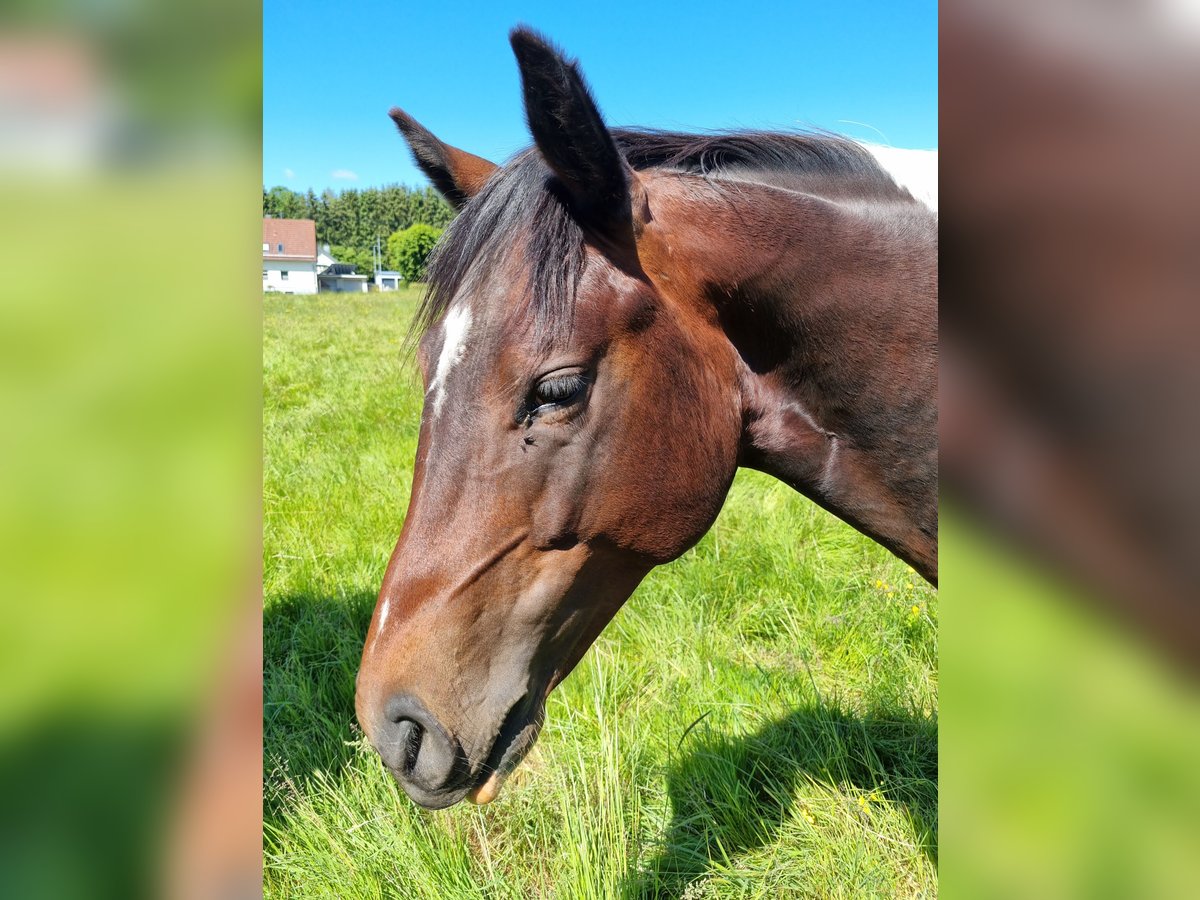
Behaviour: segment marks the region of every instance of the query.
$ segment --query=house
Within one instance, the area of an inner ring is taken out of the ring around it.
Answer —
[[[269,218],[263,218],[263,290],[294,294],[315,294],[318,290],[318,265],[315,221],[308,219],[294,220]]]
[[[321,291],[338,292],[368,292],[368,275],[357,274],[353,265],[339,262],[333,262],[318,274],[318,280]]]
[[[327,242],[317,253],[317,274],[319,290],[323,292],[368,292],[369,276],[358,274],[354,264],[340,262],[330,255],[330,246]]]
[[[75,174],[90,171],[115,160],[120,145],[123,105],[101,56],[90,39],[49,33],[5,32],[0,36],[0,173],[29,172]]]
[[[368,292],[369,275],[357,274],[355,265],[340,262],[329,255],[329,247],[327,243],[317,257],[318,271],[317,277],[320,291],[337,292]]]
[[[374,278],[374,282],[377,291],[395,291],[403,282],[403,276],[400,272],[385,270],[375,271]]]

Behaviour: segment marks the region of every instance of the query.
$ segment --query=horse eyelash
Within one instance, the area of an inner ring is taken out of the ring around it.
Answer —
[[[536,416],[537,410],[544,406],[554,406],[564,401],[555,401],[549,404],[540,404],[531,406],[529,402],[530,397],[534,397],[539,383],[533,386],[528,397],[522,400],[517,410],[515,417],[517,424],[527,428],[531,426]],[[593,378],[588,373],[584,372],[564,377],[578,378],[579,384],[574,393],[579,394],[593,382]],[[569,399],[571,395],[563,399]],[[527,438],[526,443],[530,443]]]

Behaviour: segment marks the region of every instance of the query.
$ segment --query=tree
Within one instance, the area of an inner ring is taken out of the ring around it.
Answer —
[[[264,192],[264,215],[270,214],[276,217],[289,219],[302,218],[304,211],[302,197],[284,186],[276,186]]]
[[[331,247],[330,254],[337,261],[355,266],[358,274],[371,276],[374,271],[373,254],[368,250],[359,250],[354,248],[335,245]]]
[[[442,233],[442,229],[421,223],[416,223],[402,230],[394,232],[387,240],[387,258],[389,267],[401,273],[405,280],[409,282],[420,281],[424,276],[427,260]]]

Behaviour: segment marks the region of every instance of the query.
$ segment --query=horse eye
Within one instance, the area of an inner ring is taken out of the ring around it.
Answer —
[[[552,376],[539,382],[534,390],[534,398],[538,407],[548,405],[565,405],[579,398],[586,387],[587,381],[581,372],[567,375]]]

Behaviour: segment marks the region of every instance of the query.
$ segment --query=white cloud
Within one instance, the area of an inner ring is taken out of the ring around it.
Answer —
[[[332,178],[342,180],[350,180],[354,181],[358,180],[358,175],[353,171],[346,169],[340,169],[332,171],[331,175]]]
[[[284,177],[288,179],[293,179],[295,176],[295,172],[289,168],[285,168],[283,171]]]

